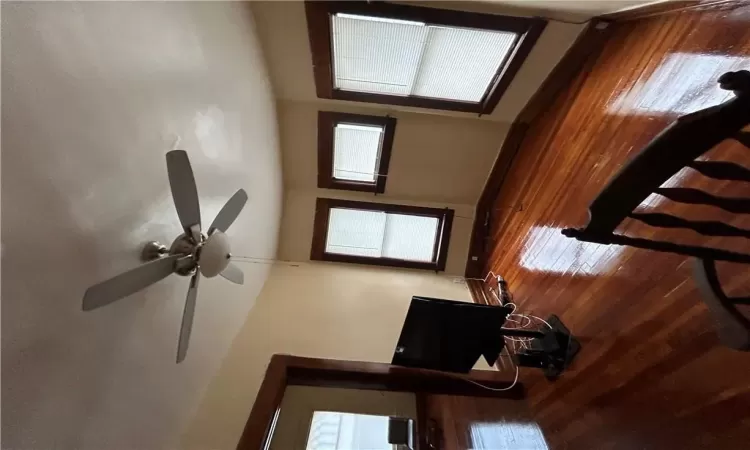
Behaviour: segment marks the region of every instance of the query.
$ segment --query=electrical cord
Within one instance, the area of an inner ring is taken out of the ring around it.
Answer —
[[[554,329],[547,321],[535,315],[518,313],[517,314],[518,306],[512,302],[512,297],[508,291],[505,296],[501,291],[499,296],[492,288],[488,288],[490,292],[501,305],[512,308],[511,313],[507,315],[507,320],[520,325],[516,327],[507,327],[518,329],[529,329],[534,319],[538,320],[551,329]],[[515,376],[511,385],[506,388],[493,388],[463,377],[458,377],[464,380],[485,389],[492,391],[506,391],[515,387],[518,381],[519,375],[519,367],[510,353],[511,346],[514,353],[518,353],[517,345],[527,349],[529,348],[528,342],[536,338],[525,338],[506,336],[504,338],[506,342],[505,349],[515,368]],[[483,279],[475,278],[464,278],[467,280],[476,280],[486,283],[490,275],[498,281],[498,287],[507,289],[507,285],[502,277],[498,276],[490,270]],[[514,318],[526,319],[525,323]],[[502,301],[506,298],[511,300]]]
[[[514,388],[518,381],[519,375],[519,369],[517,365],[515,367],[515,376],[513,381],[509,387],[503,388],[493,388],[482,384],[473,380],[461,377],[460,378],[468,382],[478,386],[487,390],[498,392],[510,390]]]

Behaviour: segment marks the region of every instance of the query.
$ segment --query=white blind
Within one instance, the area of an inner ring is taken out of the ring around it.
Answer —
[[[439,219],[432,217],[428,217],[351,209],[332,208],[330,212],[326,246],[326,252],[356,256],[381,257],[420,262],[432,262],[434,245],[438,236]]]
[[[429,42],[425,49],[422,64],[413,91],[413,95],[476,102],[480,101],[508,52],[513,48],[517,34],[507,32],[495,32],[456,28],[430,27]]]
[[[337,179],[370,182],[376,182],[383,130],[382,127],[345,124],[341,123],[335,126],[334,135],[333,177]]]
[[[332,17],[335,87],[344,90],[406,96],[410,95],[468,102],[480,102],[499,67],[513,47],[518,37],[516,33],[427,25],[420,23],[339,14]]]
[[[411,93],[428,30],[420,24],[398,23],[362,19],[339,15],[334,15],[332,21],[334,60],[335,87],[344,90],[368,92],[407,96]]]
[[[331,208],[329,219],[329,227],[327,235],[326,252],[358,256],[382,257],[382,244],[384,239],[386,218],[386,214],[382,212],[349,209]]]

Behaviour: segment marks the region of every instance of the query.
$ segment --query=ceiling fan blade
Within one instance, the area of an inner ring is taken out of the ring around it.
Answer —
[[[243,189],[239,189],[225,204],[220,211],[209,228],[209,234],[215,229],[225,232],[236,219],[242,210],[248,198],[247,194]]]
[[[191,226],[198,224],[199,230],[201,222],[199,200],[195,179],[187,153],[183,150],[174,150],[167,153],[166,157],[169,181],[173,199],[180,222],[185,232],[191,234]]]
[[[187,295],[183,315],[179,338],[176,363],[180,363],[184,360],[188,349],[193,322],[200,274],[197,270],[191,279],[190,286]]]
[[[244,275],[241,269],[233,264],[231,263],[219,274],[224,278],[236,284],[242,285],[244,282]]]
[[[104,306],[141,290],[173,273],[176,261],[185,256],[177,254],[164,257],[144,264],[136,268],[88,288],[83,298],[83,310],[87,311]]]

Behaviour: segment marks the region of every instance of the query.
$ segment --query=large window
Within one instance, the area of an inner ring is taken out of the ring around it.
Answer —
[[[491,113],[546,24],[545,20],[453,11],[377,2],[306,2],[306,8],[318,97],[484,113]]]
[[[318,187],[384,193],[396,122],[395,118],[330,112],[319,112],[318,123]]]
[[[328,199],[317,199],[313,241],[311,253],[311,260],[335,261],[441,271],[445,269],[449,239],[453,216],[453,210]]]

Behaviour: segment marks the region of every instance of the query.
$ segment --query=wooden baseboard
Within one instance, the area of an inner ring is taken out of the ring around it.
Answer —
[[[726,4],[730,9],[735,7],[743,0],[673,0],[647,5],[605,15],[599,16],[598,19],[620,22],[647,18],[701,8],[708,7],[714,7]]]

